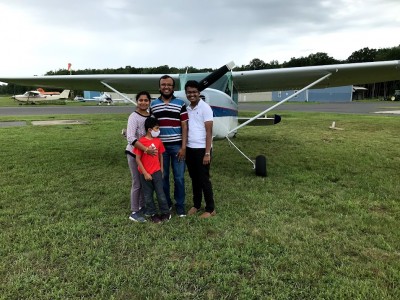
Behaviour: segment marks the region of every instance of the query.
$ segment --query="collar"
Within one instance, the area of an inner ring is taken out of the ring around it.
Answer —
[[[192,111],[197,109],[200,105],[201,101],[203,101],[201,98],[195,107],[194,105],[193,109],[192,107],[189,103],[188,107],[187,105],[187,109],[193,110]]]
[[[174,93],[169,101],[171,101],[177,98],[174,96]],[[161,94],[160,97],[158,99],[163,102],[165,101],[163,100]]]

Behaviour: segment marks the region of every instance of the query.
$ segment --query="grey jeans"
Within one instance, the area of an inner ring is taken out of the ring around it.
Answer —
[[[136,158],[129,154],[126,154],[127,158],[129,167],[131,173],[132,181],[130,197],[131,211],[133,212],[137,212],[141,208],[145,206],[144,196],[142,191],[140,178],[140,174],[138,170],[138,166],[136,160]]]
[[[152,176],[152,180],[150,181],[145,180],[145,178],[143,174],[140,175],[140,178],[145,201],[146,211],[146,215],[152,215],[157,214],[157,209],[154,203],[153,195],[155,190],[157,196],[158,206],[160,214],[165,214],[169,213],[169,208],[166,197],[164,193],[163,186],[163,180],[161,171],[158,171],[150,175]]]

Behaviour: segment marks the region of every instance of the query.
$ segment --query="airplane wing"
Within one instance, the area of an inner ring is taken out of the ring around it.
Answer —
[[[50,88],[62,88],[72,90],[112,91],[104,86],[102,82],[106,83],[118,90],[127,93],[136,93],[145,90],[151,93],[158,93],[159,78],[165,74],[114,74],[110,75],[104,74],[97,74],[95,75],[65,75],[43,76],[21,77],[1,77],[0,81],[8,83],[12,83],[24,86],[38,86]],[[170,76],[177,82],[179,82],[179,74],[171,74]]]
[[[319,88],[348,85],[372,83],[396,80],[400,80],[400,60],[393,61],[386,61],[363,63],[342,64],[304,67],[272,69],[248,71],[237,71],[231,72],[233,82],[239,92],[256,92],[295,89],[302,88],[330,73],[331,76],[315,85],[313,88]],[[95,75],[66,75],[44,76],[20,77],[4,77],[0,76],[0,81],[10,83],[27,86],[36,86],[52,88],[62,88],[74,90],[90,90],[111,91],[101,82],[103,82],[122,92],[129,93],[136,93],[143,90],[147,90],[151,93],[158,93],[158,87],[159,79],[163,74],[132,74],[116,75],[97,74]],[[174,79],[179,87],[180,78],[179,74],[170,74]]]
[[[329,78],[312,87],[315,88],[322,88],[338,86],[373,83],[396,80],[400,80],[400,60],[387,61],[364,63],[341,64],[290,68],[232,72],[233,81],[236,87],[239,92],[256,92],[281,90],[300,89],[328,74],[332,74]]]

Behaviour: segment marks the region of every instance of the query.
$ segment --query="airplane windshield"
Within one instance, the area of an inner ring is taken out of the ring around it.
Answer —
[[[238,101],[238,93],[236,89],[233,84],[232,77],[231,73],[227,73],[214,83],[210,85],[210,88],[212,88],[223,92],[230,96],[231,96],[235,103],[239,102]],[[206,77],[210,73],[193,73],[189,74],[181,74],[179,75],[180,79],[180,86],[183,88],[185,84],[188,80],[193,80],[200,81]]]

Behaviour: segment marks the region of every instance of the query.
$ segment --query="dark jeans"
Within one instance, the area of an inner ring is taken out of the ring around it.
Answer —
[[[173,175],[174,181],[174,196],[176,203],[176,210],[177,214],[185,214],[185,190],[184,179],[185,165],[185,161],[179,161],[176,154],[180,151],[181,145],[175,144],[170,145],[167,143],[164,144],[166,150],[163,154],[164,176],[164,192],[168,202],[168,204],[171,208],[172,204],[170,193],[170,166],[172,166]]]
[[[153,179],[150,181],[145,180],[144,175],[140,173],[140,178],[145,201],[146,214],[151,215],[157,214],[157,209],[155,206],[153,196],[154,191],[156,192],[159,209],[161,214],[165,214],[169,213],[169,209],[167,201],[163,189],[163,180],[161,170],[156,172],[151,175]]]
[[[203,164],[203,160],[205,153],[205,148],[192,148],[186,147],[186,162],[187,166],[192,182],[193,197],[194,207],[198,209],[201,207],[202,195],[204,194],[205,205],[206,203],[205,210],[207,212],[214,212],[214,202],[212,186],[209,172],[210,168],[210,164],[206,165]]]

